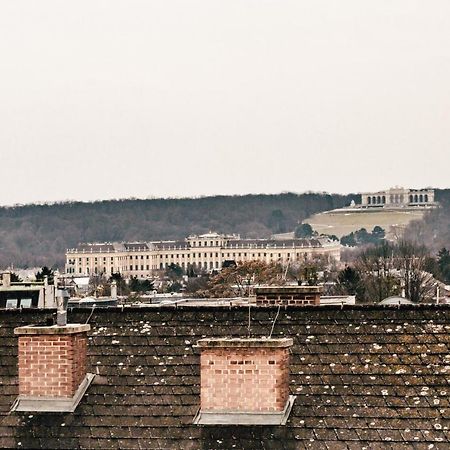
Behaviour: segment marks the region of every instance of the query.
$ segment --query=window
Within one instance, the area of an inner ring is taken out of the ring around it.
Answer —
[[[138,265],[135,265],[135,270],[138,271]]]
[[[32,299],[30,298],[23,298],[25,299],[21,299],[20,304],[21,307],[26,308],[31,308],[32,304]]]
[[[18,300],[16,299],[7,299],[6,302],[6,309],[10,309],[17,308],[18,302]]]

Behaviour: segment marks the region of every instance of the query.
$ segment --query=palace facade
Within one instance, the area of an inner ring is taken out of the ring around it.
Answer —
[[[436,205],[434,198],[434,189],[420,189],[420,190],[400,188],[396,187],[388,190],[361,194],[361,203],[360,207],[365,208],[380,208],[384,207],[391,208],[414,207],[435,207]]]
[[[313,259],[320,256],[324,256],[339,261],[341,244],[324,237],[309,239],[270,240],[264,239],[241,239],[239,235],[229,235],[214,233],[207,234],[190,236],[182,241],[168,241],[125,243],[103,243],[81,244],[75,248],[67,250],[65,271],[67,275],[80,276],[87,276],[97,274],[105,274],[120,273],[125,277],[131,277],[146,278],[154,276],[155,272],[166,269],[170,264],[176,264],[185,270],[191,267],[197,270],[220,270],[225,262],[262,261],[269,263],[274,262],[285,264]]]

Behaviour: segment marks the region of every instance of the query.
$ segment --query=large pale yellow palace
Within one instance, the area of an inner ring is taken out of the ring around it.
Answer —
[[[341,244],[337,241],[333,241],[325,237],[307,239],[271,240],[263,239],[241,239],[239,235],[226,235],[211,232],[207,234],[190,236],[182,241],[137,242],[133,243],[102,243],[82,244],[75,248],[66,250],[66,273],[76,276],[83,275],[121,273],[124,277],[134,276],[145,278],[153,276],[156,271],[163,270],[171,264],[176,264],[186,270],[190,267],[203,270],[220,270],[226,260],[238,262],[254,260],[283,263],[311,260],[320,255],[339,261]]]

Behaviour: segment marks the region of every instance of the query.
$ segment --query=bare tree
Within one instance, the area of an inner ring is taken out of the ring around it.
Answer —
[[[409,241],[401,240],[396,247],[396,257],[395,259],[397,268],[403,281],[402,285],[404,290],[405,296],[412,301],[417,303],[423,301],[430,300],[434,293],[434,289],[435,281],[432,275],[426,271],[428,255],[427,249],[423,246],[416,245]]]
[[[251,286],[257,284],[283,284],[283,269],[281,265],[273,263],[269,264],[259,261],[248,261],[240,263],[235,266],[224,269],[211,279],[208,291],[210,296],[214,297],[229,296],[246,296],[250,295]]]
[[[401,289],[400,284],[395,274],[395,268],[393,256],[393,246],[385,242],[378,246],[369,248],[363,251],[359,256],[356,262],[356,267],[360,274],[365,287],[365,301],[374,302],[378,302],[389,296],[399,294]]]
[[[378,246],[367,249],[360,254],[356,263],[356,267],[360,274],[364,284],[366,301],[378,302],[389,296],[403,294],[407,298],[416,303],[430,300],[433,294],[435,281],[432,275],[426,271],[429,256],[426,248],[405,240],[401,240],[394,244],[384,243]]]

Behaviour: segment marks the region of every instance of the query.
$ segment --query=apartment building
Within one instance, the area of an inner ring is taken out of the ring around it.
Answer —
[[[225,262],[262,261],[268,263],[277,262],[284,263],[311,260],[319,256],[323,256],[340,261],[340,243],[326,238],[274,240],[270,239],[241,239],[239,235],[228,235],[210,232],[206,234],[189,236],[184,241],[165,241],[122,243],[103,243],[81,244],[75,248],[66,250],[66,275],[87,275],[120,273],[126,277],[135,276],[139,278],[147,278],[152,276],[159,270],[164,270],[171,264],[177,264],[185,270],[191,267],[197,270],[220,270]]]

